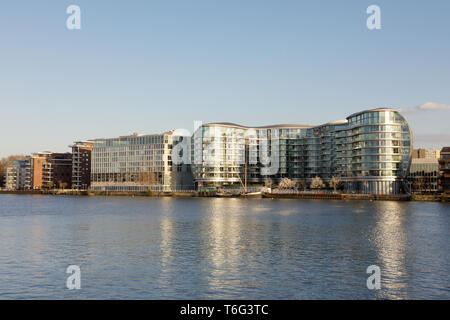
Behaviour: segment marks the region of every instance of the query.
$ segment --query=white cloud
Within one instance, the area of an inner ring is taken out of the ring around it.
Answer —
[[[434,103],[435,102],[428,102],[418,106],[419,111],[420,110],[450,110],[450,105]]]
[[[427,102],[425,103],[413,108],[404,108],[400,110],[401,112],[408,113],[415,113],[427,111],[446,110],[450,110],[450,105],[448,104],[441,104],[433,102]]]

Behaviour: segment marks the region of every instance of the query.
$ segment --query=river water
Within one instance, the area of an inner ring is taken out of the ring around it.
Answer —
[[[0,299],[450,299],[450,204],[438,203],[304,200],[189,198],[99,197],[0,195]],[[70,290],[66,286],[68,265],[80,266],[81,290]],[[369,290],[366,283],[368,277],[367,268],[372,265],[379,266],[381,273],[381,290]]]

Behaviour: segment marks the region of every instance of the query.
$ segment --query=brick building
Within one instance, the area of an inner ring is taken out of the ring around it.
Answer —
[[[30,164],[30,173],[31,189],[42,189],[43,185],[43,173],[44,165],[47,161],[48,157],[50,156],[51,152],[38,152],[40,153],[35,153],[31,155]]]
[[[93,143],[88,141],[79,141],[74,143],[74,144],[68,147],[72,147],[72,189],[83,190],[88,189],[90,185],[91,165],[91,155]]]
[[[444,147],[441,151],[441,156],[439,160],[439,191],[447,195],[450,195],[450,147]]]
[[[72,182],[72,153],[51,153],[50,157],[49,157],[44,165],[43,172],[43,188],[58,188],[62,189],[71,188]]]
[[[31,156],[30,174],[31,178],[31,189],[56,188],[71,188],[72,176],[72,153],[67,153],[39,152],[41,153],[36,153]]]

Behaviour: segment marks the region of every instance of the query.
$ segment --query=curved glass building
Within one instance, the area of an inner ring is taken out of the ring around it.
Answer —
[[[216,186],[240,184],[246,179],[251,183],[263,183],[268,179],[280,179],[284,177],[303,178],[303,166],[304,160],[302,154],[303,138],[306,134],[306,130],[312,126],[296,125],[279,125],[259,127],[248,127],[230,123],[211,123],[202,125],[194,134],[192,141],[192,170],[196,184],[200,186]],[[268,167],[273,167],[272,174],[268,174],[263,171]]]
[[[195,177],[195,181],[200,185],[213,185],[232,184],[239,183],[243,173],[241,165],[245,155],[245,135],[247,128],[236,125],[223,123],[207,124],[202,126],[194,133],[192,150],[194,155],[192,170]]]
[[[249,184],[262,185],[267,179],[277,182],[286,177],[296,181],[303,180],[308,183],[317,176],[328,182],[333,176],[338,178],[343,182],[345,192],[353,193],[396,194],[407,191],[406,177],[409,169],[412,149],[412,136],[410,128],[403,116],[395,109],[381,108],[359,112],[351,115],[345,119],[316,126],[306,125],[278,125],[259,127],[248,127],[230,123],[212,123],[203,125],[194,133],[192,141],[192,169],[196,186],[214,186],[241,185],[244,180]]]
[[[348,124],[338,131],[337,147],[339,164],[338,175],[345,184],[346,192],[382,194],[396,194],[402,191],[408,191],[406,180],[411,161],[412,149],[412,132],[406,120],[399,112],[392,109],[374,109],[352,114],[347,118]]]

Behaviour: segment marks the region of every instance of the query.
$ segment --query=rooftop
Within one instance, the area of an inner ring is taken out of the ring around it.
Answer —
[[[258,129],[279,128],[289,128],[302,129],[315,127],[312,125],[290,124],[279,124],[263,126],[255,126],[257,127],[249,126],[245,126],[233,123],[227,122],[218,122],[216,123],[208,123],[203,125],[206,126],[219,126],[232,127],[250,129]]]
[[[375,108],[371,109],[365,110],[358,112],[354,113],[347,117],[347,119],[348,119],[355,116],[369,112],[382,111],[392,111],[399,112],[398,110],[391,108]]]
[[[411,163],[414,164],[428,164],[428,163],[432,164],[436,164],[438,163],[438,159],[436,158],[413,158]]]
[[[144,134],[134,133],[130,135],[116,137],[108,138],[99,138],[93,139],[87,140],[92,143],[97,141],[110,140],[124,139],[131,138],[143,137],[152,136],[158,136],[169,135],[173,133],[173,130],[171,130],[166,132],[153,134]]]

